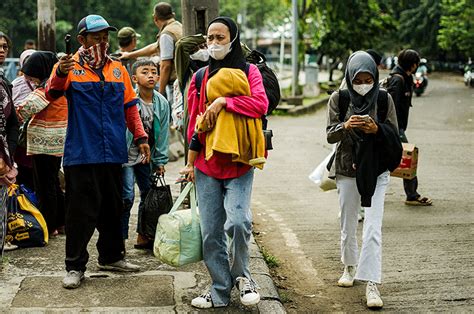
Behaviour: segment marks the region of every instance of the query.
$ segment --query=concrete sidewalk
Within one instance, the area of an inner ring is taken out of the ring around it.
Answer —
[[[128,261],[142,266],[141,272],[128,274],[97,271],[97,251],[95,247],[97,231],[89,244],[88,250],[90,255],[86,277],[80,288],[73,290],[62,289],[62,279],[65,274],[64,265],[65,235],[52,238],[46,247],[40,248],[19,249],[5,254],[0,270],[0,312],[18,313],[31,312],[111,312],[146,313],[150,312],[169,313],[181,313],[195,311],[190,305],[191,300],[202,292],[210,283],[210,278],[203,262],[176,268],[163,264],[149,251],[137,250],[133,248],[137,215],[137,199],[132,211],[130,237],[126,245]],[[252,236],[251,251],[251,270],[253,277],[259,285],[262,300],[257,306],[248,308],[241,306],[237,289],[233,290],[231,305],[221,310],[228,312],[285,313],[267,266]],[[173,196],[179,195],[179,185],[173,183],[178,176],[178,171],[184,163],[181,157],[178,162],[167,164],[166,180],[171,184]]]

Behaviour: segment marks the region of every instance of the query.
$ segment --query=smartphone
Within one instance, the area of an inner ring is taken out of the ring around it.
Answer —
[[[64,39],[66,47],[66,54],[69,55],[71,54],[71,36],[70,34],[66,34],[66,35]]]
[[[358,116],[359,119],[364,121],[365,122],[370,122],[370,116],[366,114],[367,115],[362,115]]]

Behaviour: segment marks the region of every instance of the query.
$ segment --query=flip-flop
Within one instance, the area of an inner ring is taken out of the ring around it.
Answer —
[[[431,206],[432,204],[432,200],[426,197],[421,197],[421,196],[414,200],[408,201],[410,200],[405,201],[406,206],[407,205],[416,206]]]

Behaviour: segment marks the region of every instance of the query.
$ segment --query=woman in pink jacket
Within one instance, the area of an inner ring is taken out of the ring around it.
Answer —
[[[212,279],[210,290],[193,299],[191,305],[200,308],[222,307],[229,305],[231,292],[234,285],[240,290],[240,299],[243,305],[254,305],[259,302],[260,296],[256,289],[256,284],[251,277],[249,267],[249,240],[251,235],[252,217],[250,209],[250,203],[254,171],[253,167],[242,163],[232,162],[232,155],[216,152],[209,160],[205,160],[205,141],[206,133],[200,133],[198,144],[201,146],[193,149],[200,152],[194,162],[188,164],[184,170],[188,179],[196,182],[201,222],[204,261]],[[196,90],[194,75],[188,93],[188,107],[189,115],[188,140],[193,136],[197,114],[202,114],[204,120],[210,128],[214,127],[219,113],[223,110],[253,118],[259,118],[267,112],[268,103],[260,72],[254,64],[247,65],[242,52],[237,24],[231,19],[226,17],[219,17],[210,22],[207,33],[207,41],[209,56],[209,65],[205,72],[200,92]],[[247,74],[251,96],[220,97],[208,105],[205,92],[207,80],[222,68],[231,68],[240,69]],[[231,243],[227,245],[226,236],[231,239]],[[231,261],[227,251],[231,251]]]

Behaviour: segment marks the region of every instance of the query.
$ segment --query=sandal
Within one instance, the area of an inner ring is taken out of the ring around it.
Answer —
[[[413,200],[406,200],[405,203],[406,205],[417,206],[428,206],[432,205],[432,201],[431,199],[427,197],[423,197],[419,196],[417,199]]]

